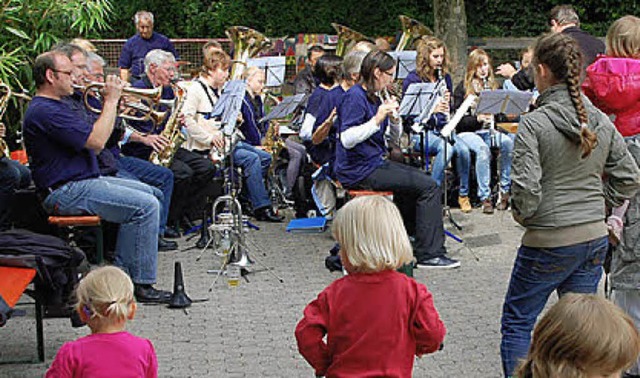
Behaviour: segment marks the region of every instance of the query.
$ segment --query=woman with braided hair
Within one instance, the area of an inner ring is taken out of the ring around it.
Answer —
[[[552,292],[556,291],[560,296],[568,292],[595,293],[602,273],[602,264],[608,247],[605,205],[618,205],[633,196],[640,185],[640,170],[627,150],[623,139],[605,114],[599,111],[580,91],[582,56],[575,40],[561,33],[542,36],[535,45],[533,62],[536,85],[541,94],[536,102],[537,109],[521,118],[514,148],[512,172],[512,209],[515,220],[526,228],[514,265],[503,308],[501,354],[505,376],[512,376],[518,361],[527,355],[534,324]]]

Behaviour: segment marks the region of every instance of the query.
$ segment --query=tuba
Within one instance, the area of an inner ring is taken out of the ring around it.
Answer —
[[[357,42],[364,41],[370,41],[371,39],[363,34],[347,27],[336,23],[331,23],[332,26],[336,31],[338,35],[338,42],[337,42],[335,55],[342,57],[344,57],[349,50],[354,47]]]
[[[169,144],[160,152],[153,151],[150,156],[149,161],[154,164],[169,167],[173,160],[175,154],[178,149],[186,139],[181,130],[181,126],[178,117],[185,100],[186,92],[184,89],[177,85],[172,85],[175,96],[175,102],[170,116],[163,130],[160,134],[169,140]]]
[[[433,31],[420,22],[414,19],[400,14],[399,18],[401,23],[402,34],[400,39],[396,47],[396,52],[402,51],[408,47],[412,45],[415,40],[425,35],[433,35]]]
[[[232,43],[234,52],[230,80],[239,80],[247,64],[248,59],[256,56],[261,52],[271,47],[271,40],[261,33],[253,29],[242,26],[233,26],[224,31]]]

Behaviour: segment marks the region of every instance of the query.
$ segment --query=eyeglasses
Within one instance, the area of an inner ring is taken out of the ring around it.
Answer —
[[[386,71],[382,71],[383,73],[391,77],[394,77],[394,73],[392,72]]]
[[[57,73],[61,73],[71,76],[72,72],[73,71],[68,71],[53,69],[51,69],[52,71]]]

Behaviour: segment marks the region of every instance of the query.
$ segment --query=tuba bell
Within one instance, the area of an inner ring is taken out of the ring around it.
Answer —
[[[338,37],[338,41],[336,46],[336,50],[335,54],[338,56],[343,57],[354,47],[357,42],[364,41],[371,41],[371,39],[363,34],[345,26],[335,23],[331,23],[332,27],[336,30]]]
[[[232,68],[230,80],[239,80],[247,64],[248,59],[256,56],[261,52],[271,47],[272,41],[257,30],[242,26],[232,26],[225,31],[226,34],[232,42],[234,53],[232,64]]]
[[[402,51],[408,47],[412,45],[415,40],[425,35],[433,35],[432,30],[420,22],[414,19],[400,14],[399,18],[401,23],[402,34],[400,39],[396,47],[396,52]]]

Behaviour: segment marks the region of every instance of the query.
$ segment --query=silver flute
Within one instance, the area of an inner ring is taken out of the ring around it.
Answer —
[[[387,89],[388,88],[383,88],[379,93],[378,91],[378,95],[382,102],[384,103],[388,101],[392,101],[392,99]],[[399,122],[400,118],[397,109],[393,109],[391,117],[392,117],[392,121],[395,123]]]

